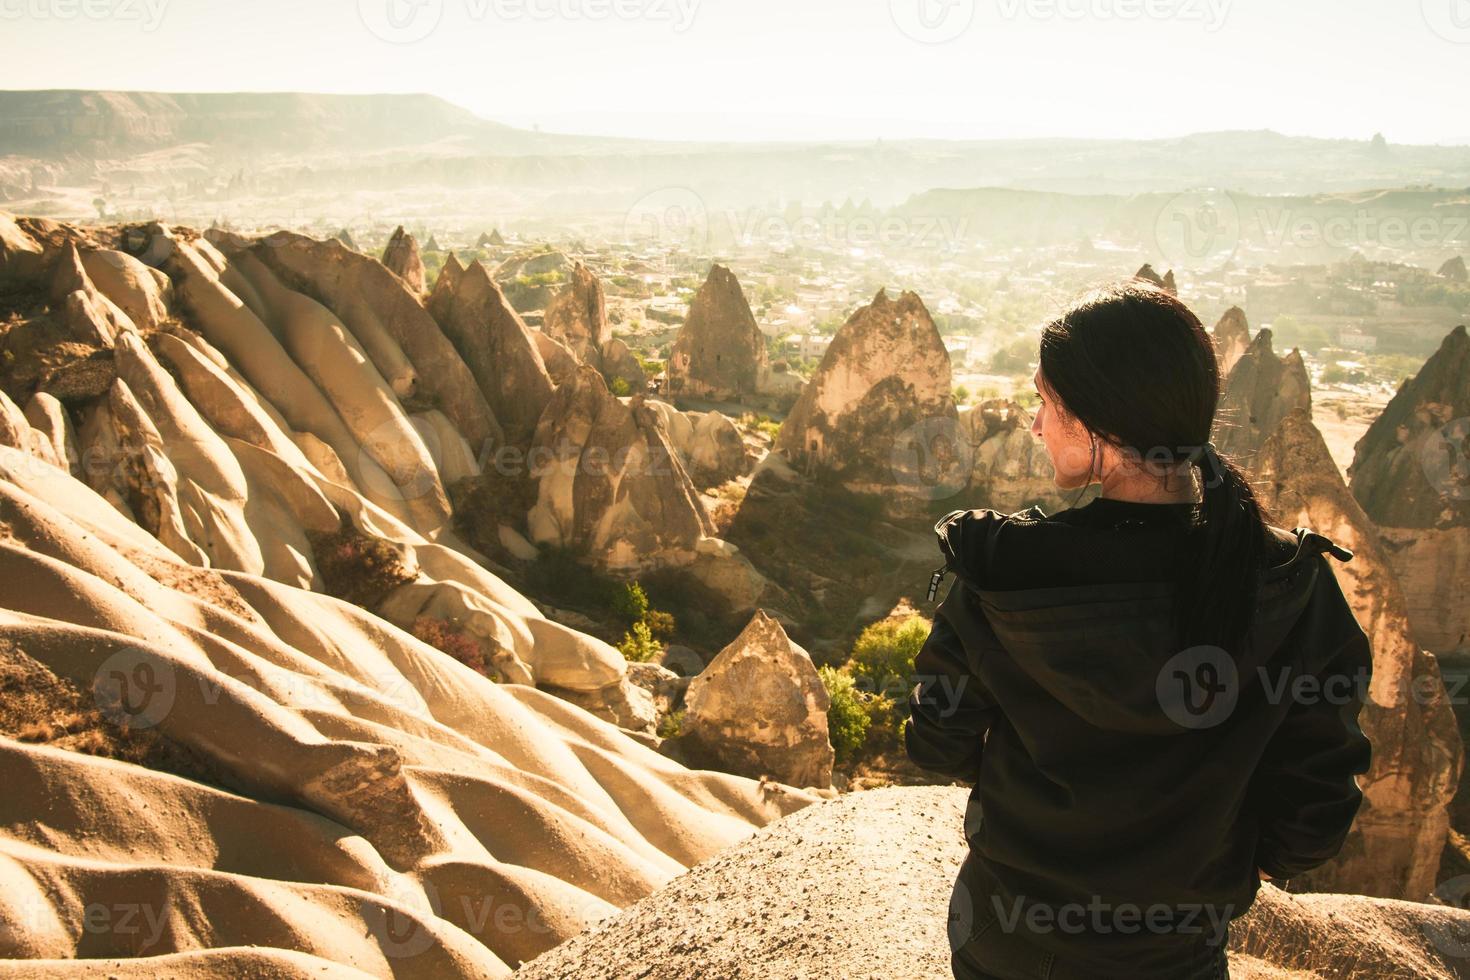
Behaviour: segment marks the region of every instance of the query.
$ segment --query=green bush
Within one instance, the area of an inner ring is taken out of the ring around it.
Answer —
[[[647,625],[652,635],[656,638],[663,640],[672,639],[676,631],[676,620],[672,613],[660,610],[650,609],[643,618],[643,622]]]
[[[657,736],[662,739],[676,738],[681,734],[682,724],[686,712],[682,708],[665,716],[658,724],[656,731]]]
[[[650,610],[649,601],[643,588],[637,581],[625,583],[613,593],[612,610],[626,625],[630,626],[644,620]]]
[[[850,665],[851,674],[862,686],[864,690],[897,698],[912,685],[915,658],[929,634],[929,625],[923,617],[915,616],[901,622],[885,621],[872,624],[863,630],[853,647]]]
[[[838,764],[850,761],[865,744],[870,723],[869,717],[864,708],[862,694],[857,689],[852,676],[844,671],[828,666],[818,667],[818,673],[830,697],[830,704],[827,715],[829,736]]]
[[[662,644],[655,640],[647,624],[641,621],[634,623],[630,631],[625,633],[622,640],[618,645],[618,649],[628,662],[648,662],[656,658],[662,651]]]
[[[614,377],[611,382],[610,386],[610,390],[613,395],[619,397],[629,396],[632,392],[630,384],[625,378],[619,377]]]

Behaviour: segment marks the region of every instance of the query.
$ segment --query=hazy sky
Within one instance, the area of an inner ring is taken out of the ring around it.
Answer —
[[[490,119],[560,131],[661,138],[746,139],[1075,136],[1156,137],[1211,130],[1271,128],[1289,134],[1366,138],[1379,129],[1395,142],[1470,143],[1470,0],[228,0],[0,0],[5,87],[215,91],[432,92]]]

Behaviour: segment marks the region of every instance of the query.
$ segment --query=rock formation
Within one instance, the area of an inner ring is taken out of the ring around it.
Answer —
[[[1173,295],[1177,295],[1177,286],[1175,276],[1171,268],[1164,276],[1161,285],[1166,291]]]
[[[395,230],[385,248],[382,259],[383,265],[402,279],[414,295],[423,295],[426,291],[426,272],[415,238],[400,225]]]
[[[1463,256],[1457,255],[1445,261],[1437,272],[1437,275],[1450,281],[1462,283],[1470,282],[1470,274]]]
[[[1300,351],[1295,349],[1283,359],[1273,351],[1271,330],[1262,328],[1246,351],[1233,366],[1227,378],[1217,412],[1216,429],[1213,439],[1220,451],[1248,464],[1254,454],[1288,414],[1300,408],[1310,412],[1311,402],[1310,380]]]
[[[683,412],[664,401],[648,401],[647,405],[661,416],[671,445],[679,455],[696,486],[705,489],[748,474],[753,466],[754,460],[734,422],[720,412]]]
[[[1418,642],[1436,653],[1470,649],[1470,609],[1464,600],[1465,583],[1470,582],[1470,340],[1463,325],[1451,332],[1415,376],[1407,380],[1358,442],[1349,474],[1354,497],[1377,526],[1408,602],[1409,616]]]
[[[689,312],[674,341],[668,364],[670,393],[677,397],[738,401],[756,393],[762,370],[766,363],[765,341],[735,276],[724,266],[714,265],[690,304]]]
[[[700,539],[713,533],[713,527],[679,459],[673,451],[655,413],[637,396],[627,405],[611,394],[601,375],[589,365],[580,365],[574,377],[557,387],[537,428],[528,459],[533,460],[537,496],[526,521],[532,542],[584,552],[609,568],[628,569],[670,561],[670,553],[691,558]]]
[[[948,928],[972,917],[974,910],[952,902],[953,883],[967,851],[961,832],[968,790],[961,787],[885,787],[821,802],[763,829],[725,855],[678,878],[655,895],[522,967],[517,980],[582,980],[783,977],[950,977]],[[1342,895],[1289,893],[1266,883],[1247,914],[1231,922],[1229,937],[1230,976],[1235,980],[1325,980],[1329,978],[1408,977],[1449,980],[1464,976],[1463,937],[1470,928],[1470,912],[1459,908]]]
[[[931,449],[935,439],[953,441],[958,428],[949,355],[927,310],[917,294],[906,292],[895,302],[881,289],[870,304],[856,311],[838,331],[816,371],[782,425],[775,446],[799,471],[831,477],[855,492],[886,493],[896,488],[911,490],[914,501],[926,497],[935,485]],[[889,499],[895,507],[906,502],[902,493]]]
[[[1349,491],[1306,407],[1298,407],[1285,416],[1260,447],[1252,473],[1262,500],[1282,527],[1306,526],[1324,534],[1354,553],[1350,562],[1329,562],[1373,650],[1373,679],[1360,724],[1374,746],[1371,770],[1359,780],[1366,797],[1349,840],[1338,857],[1307,877],[1315,889],[1421,900],[1434,889],[1449,822],[1447,806],[1454,794],[1463,762],[1463,746],[1435,658],[1414,640],[1405,599],[1375,527]]]
[[[1228,377],[1235,365],[1251,345],[1251,337],[1248,322],[1244,312],[1239,306],[1232,306],[1221,318],[1213,330],[1213,336],[1221,377]]]
[[[0,703],[0,842],[11,872],[0,899],[0,959],[52,960],[47,975],[86,975],[102,961],[116,975],[283,975],[343,968],[363,975],[508,976],[511,970],[815,796],[798,789],[683,768],[569,701],[580,700],[618,725],[650,724],[652,695],[629,681],[624,659],[608,644],[547,619],[434,519],[439,474],[467,467],[427,453],[418,498],[375,493],[371,473],[435,439],[465,441],[446,411],[407,411],[361,335],[345,294],[366,290],[378,313],[417,300],[376,261],[333,244],[221,239],[221,249],[186,229],[142,229],[138,247],[169,279],[144,306],[161,326],[146,336],[124,313],[105,358],[107,384],[69,400],[4,379],[0,389]],[[0,279],[44,296],[56,270],[80,283],[73,258],[98,244],[67,226],[41,227],[41,238],[1,214]],[[168,918],[156,931],[71,928],[122,897]],[[622,527],[638,478],[623,477],[604,520]],[[12,332],[54,316],[50,308],[5,311]],[[375,265],[394,291],[372,293],[375,278],[351,272],[359,260]],[[622,425],[648,444],[659,429],[651,415]],[[447,343],[426,313],[414,325]],[[158,280],[128,268],[144,293]]]
[[[559,283],[564,282],[573,267],[571,261],[563,252],[547,249],[518,253],[496,266],[492,276],[503,289],[508,300],[516,311],[525,312],[544,309],[554,296]]]
[[[521,446],[530,440],[554,387],[530,330],[510,306],[498,285],[478,260],[463,269],[452,255],[445,263],[427,304],[430,312],[457,349],[484,394],[510,443]]]
[[[333,238],[347,248],[357,252],[357,246],[349,230],[344,228],[336,233]]]
[[[964,500],[967,506],[991,508],[1008,514],[1037,503],[1049,514],[1072,505],[1076,492],[1060,492],[1054,484],[1054,469],[1044,446],[1030,431],[1033,418],[1019,403],[1006,399],[991,399],[958,412],[958,433],[963,442],[955,444],[961,469],[954,473],[954,485],[965,479],[963,464],[968,453],[968,488]],[[942,486],[946,478],[941,467],[933,486]],[[936,443],[942,440],[943,432],[936,436]]]
[[[542,331],[563,342],[583,361],[598,366],[602,350],[612,336],[607,314],[605,297],[601,282],[583,263],[577,262],[572,268],[565,286],[545,308]]]
[[[827,717],[830,699],[807,651],[789,639],[779,621],[758,609],[746,627],[691,681],[685,699],[685,714],[678,742],[680,754],[696,766],[707,766],[758,778],[769,778],[795,786],[830,787],[834,753],[829,741]]]
[[[646,387],[645,374],[637,358],[622,340],[613,338],[607,315],[605,295],[601,281],[580,261],[572,267],[566,285],[552,299],[545,310],[540,331],[566,347],[578,361],[597,367],[611,385],[618,378],[627,385],[629,394],[642,393]],[[543,346],[543,358],[547,349]]]
[[[1149,263],[1145,263],[1135,274],[1133,278],[1150,283],[1163,289],[1166,284],[1165,279],[1159,275]]]
[[[330,242],[320,242],[288,232],[278,232],[257,242],[216,240],[226,251],[245,246],[285,284],[317,298],[333,310],[369,354],[375,367],[400,397],[415,394],[427,396],[452,421],[477,453],[501,444],[504,435],[486,395],[454,345],[404,283],[378,261]]]

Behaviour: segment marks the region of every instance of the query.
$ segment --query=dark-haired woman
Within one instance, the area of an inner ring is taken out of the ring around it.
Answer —
[[[991,510],[953,511],[936,525],[947,573],[955,575],[918,659],[905,747],[915,764],[973,786],[963,828],[971,850],[955,883],[948,926],[956,978],[1186,980],[1226,977],[1227,924],[1251,905],[1262,878],[1287,879],[1323,864],[1340,850],[1363,797],[1355,777],[1368,770],[1370,747],[1357,722],[1372,667],[1368,638],[1353,616],[1326,557],[1348,560],[1352,553],[1305,527],[1287,531],[1271,523],[1242,472],[1210,443],[1221,387],[1213,341],[1196,316],[1170,292],[1134,281],[1099,291],[1044,328],[1035,383],[1042,399],[1031,431],[1044,442],[1061,489],[1101,488],[1093,501],[1048,516],[1036,507],[1008,515]]]

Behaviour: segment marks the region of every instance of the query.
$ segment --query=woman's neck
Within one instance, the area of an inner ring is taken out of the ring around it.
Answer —
[[[1201,502],[1196,482],[1192,477],[1186,479],[1175,475],[1164,479],[1149,479],[1101,480],[1100,498],[1132,502],[1168,504]]]

